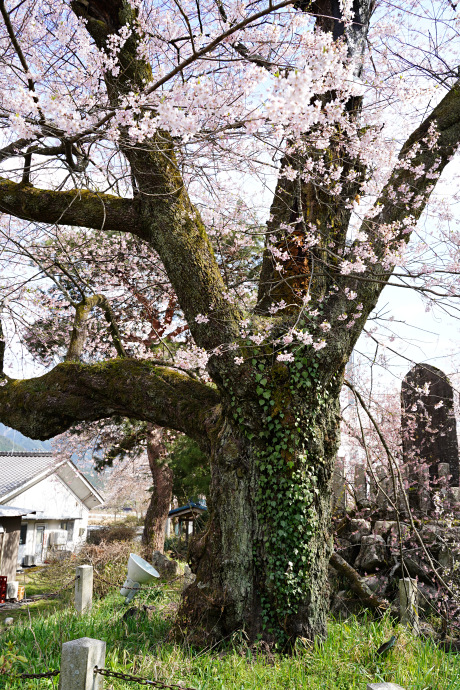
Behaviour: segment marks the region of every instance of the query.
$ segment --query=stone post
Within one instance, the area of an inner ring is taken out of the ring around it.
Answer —
[[[84,637],[62,644],[62,650],[59,683],[59,690],[103,690],[103,676],[94,673],[94,667],[97,666],[102,669],[105,665],[106,645],[105,641]]]
[[[89,612],[92,607],[93,581],[93,567],[89,565],[83,565],[76,568],[75,597],[75,608],[77,612],[81,614]]]
[[[367,494],[367,479],[365,466],[362,464],[356,464],[354,468],[354,491],[358,509],[369,506],[369,502]]]
[[[402,625],[411,626],[417,634],[419,629],[418,622],[418,593],[417,582],[415,579],[407,578],[399,579],[400,620]]]
[[[344,462],[342,457],[338,456],[335,463],[332,480],[332,491],[333,505],[336,512],[341,513],[345,513],[347,508],[347,488],[345,474]]]

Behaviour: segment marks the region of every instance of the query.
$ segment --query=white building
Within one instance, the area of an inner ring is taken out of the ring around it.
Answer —
[[[17,452],[15,453],[0,453],[0,505],[15,507],[25,506],[34,512],[23,516],[22,520],[18,559],[18,564],[44,563],[51,550],[73,552],[86,541],[89,511],[103,503],[102,497],[93,486],[70,460],[58,460],[49,452]]]

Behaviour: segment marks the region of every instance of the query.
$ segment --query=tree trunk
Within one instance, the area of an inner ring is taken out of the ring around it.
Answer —
[[[164,446],[162,441],[163,429],[156,427],[152,425],[147,436],[147,454],[152,477],[152,492],[150,502],[146,512],[142,540],[143,544],[152,548],[152,551],[164,552],[165,529],[172,498],[173,476],[173,470],[164,462]]]
[[[184,593],[178,619],[179,630],[193,633],[192,640],[199,644],[221,638],[243,628],[251,641],[260,634],[268,641],[278,640],[289,646],[299,635],[309,639],[325,635],[328,608],[327,571],[332,545],[330,529],[331,513],[331,477],[339,439],[339,377],[333,378],[333,389],[314,385],[307,365],[305,369],[308,388],[298,384],[304,373],[277,362],[266,376],[259,381],[257,407],[253,406],[253,416],[250,420],[242,404],[232,403],[231,408],[239,410],[222,417],[218,424],[211,460],[211,514],[207,532],[192,540],[189,556],[196,580]]]

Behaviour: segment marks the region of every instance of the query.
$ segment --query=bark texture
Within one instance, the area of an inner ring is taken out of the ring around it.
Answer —
[[[242,620],[249,639],[254,640],[262,631],[266,639],[282,641],[289,646],[297,636],[312,638],[325,635],[328,606],[327,569],[331,551],[330,519],[331,515],[330,484],[338,441],[338,397],[340,377],[328,376],[326,381],[309,373],[305,364],[310,393],[290,377],[289,368],[276,362],[266,373],[268,397],[266,408],[257,413],[258,400],[251,409],[246,398],[246,421],[238,426],[226,416],[217,421],[212,449],[211,516],[206,533],[197,537],[190,546],[191,566],[197,577],[195,582],[186,590],[179,613],[179,623],[192,640],[223,637],[240,627]],[[318,398],[322,398],[321,411],[318,415]]]
[[[173,470],[165,463],[165,448],[163,442],[163,430],[158,427],[150,426],[147,437],[147,455],[152,478],[152,492],[150,502],[146,512],[142,539],[143,543],[154,551],[164,552],[165,528],[172,499],[173,477]]]

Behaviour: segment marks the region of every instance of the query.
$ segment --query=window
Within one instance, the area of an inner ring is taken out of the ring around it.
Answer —
[[[68,523],[65,521],[61,521],[60,525],[60,529],[63,530],[67,530],[68,528]]]
[[[23,546],[26,542],[27,536],[27,531],[28,525],[26,522],[25,524],[21,524],[20,533],[20,539],[19,544]]]

